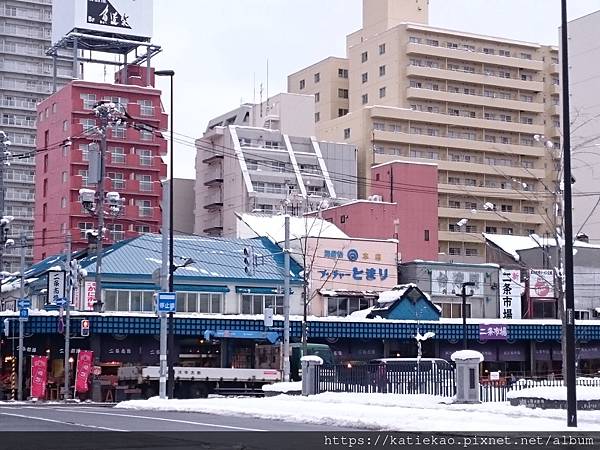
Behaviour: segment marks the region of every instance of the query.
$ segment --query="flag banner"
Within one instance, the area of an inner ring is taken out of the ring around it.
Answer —
[[[47,373],[48,357],[44,356],[32,356],[31,369],[30,396],[33,398],[44,399],[46,395],[47,377]]]
[[[81,350],[78,355],[77,361],[77,365],[75,385],[75,392],[84,393],[88,391],[88,379],[91,373],[93,366],[93,351]]]

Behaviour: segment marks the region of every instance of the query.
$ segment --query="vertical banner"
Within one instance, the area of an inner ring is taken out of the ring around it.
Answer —
[[[513,270],[501,269],[500,305],[501,314],[499,318],[506,319],[521,319],[521,296],[523,292],[523,286],[521,283],[521,277],[520,270]]]
[[[47,374],[48,356],[32,356],[31,369],[30,395],[32,398],[45,399],[47,382]]]
[[[65,271],[48,271],[48,284],[47,288],[48,296],[48,302],[54,304],[58,300],[66,297],[65,292]]]
[[[84,393],[88,391],[88,379],[91,373],[93,366],[93,352],[91,351],[81,350],[78,355],[77,362],[75,385],[75,393],[79,392]]]
[[[93,311],[94,307],[95,299],[96,282],[85,282],[84,304],[82,310],[87,311]]]

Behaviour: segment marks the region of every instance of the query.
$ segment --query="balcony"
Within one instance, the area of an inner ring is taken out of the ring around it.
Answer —
[[[36,127],[36,120],[29,120],[22,118],[16,118],[12,117],[6,118],[2,117],[1,124],[4,126],[20,128],[31,129]]]
[[[416,98],[437,101],[448,102],[460,104],[467,104],[476,106],[489,107],[514,110],[526,111],[534,113],[544,113],[544,103],[527,102],[515,100],[504,99],[496,97],[489,97],[477,94],[473,95],[461,93],[453,93],[445,91],[422,88],[409,87],[407,90],[407,98]]]
[[[203,232],[212,235],[220,235],[223,230],[223,222],[221,213],[213,214],[208,214],[208,213],[204,216],[203,225]]]
[[[6,79],[0,82],[0,88],[10,91],[14,91],[28,93],[35,92],[33,93],[51,94],[51,87],[49,84],[47,85],[36,82],[29,83],[22,81],[8,80]]]
[[[125,166],[129,168],[133,168],[138,169],[143,171],[154,172],[158,171],[166,173],[166,164],[164,164],[159,156],[155,155],[147,157],[134,154],[126,154],[125,157]]]
[[[470,210],[445,207],[438,207],[438,217],[444,217],[451,218],[457,221],[463,218],[480,221],[482,220],[517,224],[540,225],[545,224],[543,216],[536,214],[530,214],[510,212],[478,210],[475,214]]]
[[[453,49],[445,47],[428,45],[415,43],[407,43],[407,54],[417,54],[428,55],[457,60],[473,62],[484,64],[533,70],[536,71],[542,71],[544,67],[544,62],[540,60],[527,59],[488,54],[481,52],[476,52],[463,49]]]
[[[158,222],[161,221],[161,212],[159,207],[151,207],[137,206],[130,207],[134,212],[137,207],[137,218],[145,222],[148,221]]]
[[[0,101],[0,106],[2,107],[23,110],[31,111],[36,112],[36,102],[31,102],[24,100],[10,100],[3,98]]]
[[[530,191],[507,189],[473,186],[458,185],[442,183],[438,183],[438,194],[448,194],[464,196],[466,195],[478,198],[489,198],[504,199],[508,198],[517,201],[544,202],[546,198],[543,194],[543,192],[535,191]]]
[[[215,154],[201,161],[203,162],[201,163],[208,164],[214,163],[220,160],[221,162],[224,158],[224,155],[221,155]]]
[[[0,8],[0,17],[15,18],[32,21],[45,22],[50,23],[52,19],[51,13],[38,9],[28,9],[20,7],[12,9],[8,7],[4,8]],[[40,0],[39,3],[48,4]]]
[[[210,166],[201,174],[201,179],[205,179],[204,184],[206,186],[213,186],[220,185],[223,181],[223,176],[222,167],[219,165],[215,165],[214,167]]]
[[[536,81],[524,81],[519,79],[509,78],[504,78],[483,73],[476,73],[427,67],[421,66],[409,65],[406,69],[407,76],[420,77],[443,80],[450,80],[468,83],[515,89],[522,91],[543,92],[543,83]]]
[[[204,196],[204,209],[212,210],[223,207],[223,200],[221,191],[220,190],[217,192],[211,193],[208,195]]]
[[[460,242],[482,244],[482,238],[480,233],[453,232],[447,231],[438,231],[438,241],[454,242],[456,241]]]
[[[125,180],[125,188],[123,191],[123,193],[131,195],[132,194],[144,196],[148,196],[159,197],[162,195],[162,187],[159,181],[151,181],[147,182],[138,180]]]

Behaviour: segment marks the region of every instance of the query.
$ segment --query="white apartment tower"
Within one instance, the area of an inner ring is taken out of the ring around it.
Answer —
[[[553,47],[432,27],[428,25],[428,0],[363,0],[363,28],[347,36],[347,57],[326,59],[288,76],[288,92],[315,95],[316,132],[319,139],[348,142],[358,147],[359,196],[363,198],[368,192],[370,166],[394,160],[436,162],[439,170],[439,259],[480,263],[486,258],[482,232],[520,235],[541,234],[553,228],[552,195],[558,152],[544,148],[544,141],[552,140],[559,149],[560,126],[558,49]],[[418,190],[419,186],[405,185],[398,179],[397,188],[407,191]]]
[[[0,2],[0,108],[1,120],[0,129],[7,134],[12,144],[9,148],[13,156],[7,161],[3,161],[1,166],[4,185],[4,210],[1,215],[10,215],[15,217],[10,234],[16,236],[25,231],[30,239],[33,237],[35,165],[33,153],[36,147],[36,104],[52,93],[53,75],[52,58],[46,56],[45,51],[51,44],[52,0],[8,0]],[[2,262],[2,269],[11,272],[19,269],[20,248],[3,249]],[[72,63],[60,62],[57,71],[59,87],[72,78]],[[60,146],[57,142],[49,151],[60,152]],[[28,247],[26,251],[29,261],[32,256],[32,248]],[[30,154],[30,157],[17,157]]]
[[[280,94],[261,104],[246,104],[228,113],[211,120],[203,137],[196,141],[195,233],[218,236],[235,237],[237,232],[237,213],[256,213],[277,214],[285,211],[297,215],[347,201],[356,198],[357,151],[355,146],[344,143],[318,141],[314,136],[314,97],[294,94]]]

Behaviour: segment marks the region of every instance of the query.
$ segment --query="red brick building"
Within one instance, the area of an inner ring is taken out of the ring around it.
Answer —
[[[118,217],[105,216],[105,232],[104,243],[108,244],[146,232],[157,232],[161,225],[160,203],[162,195],[160,179],[166,177],[166,164],[161,160],[167,150],[167,142],[159,132],[138,131],[132,127],[133,123],[145,123],[163,130],[167,129],[167,117],[161,105],[161,92],[154,88],[154,73],[147,84],[145,67],[128,67],[128,84],[106,84],[74,80],[37,106],[38,120],[36,166],[36,187],[34,261],[64,251],[66,232],[71,231],[74,250],[87,246],[86,229],[97,229],[97,218],[85,211],[79,201],[79,190],[83,188],[96,189],[96,185],[88,182],[88,153],[91,142],[101,143],[96,127],[100,124],[93,110],[93,106],[104,99],[121,104],[133,119],[123,125],[110,127],[107,132],[107,148],[105,154],[105,192],[115,191],[125,198],[125,207]],[[116,83],[122,83],[123,71],[116,75]]]

